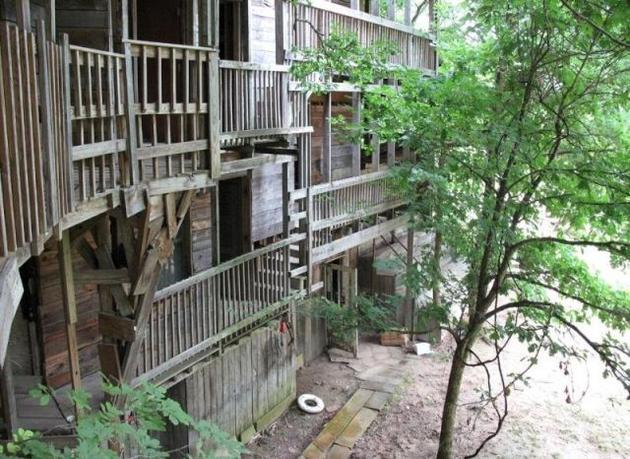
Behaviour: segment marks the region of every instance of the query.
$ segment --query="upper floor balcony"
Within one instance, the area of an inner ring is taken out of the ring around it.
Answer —
[[[288,67],[219,60],[217,50],[207,47],[128,40],[123,41],[123,53],[118,53],[71,45],[66,35],[59,44],[48,40],[42,27],[37,34],[5,22],[0,24],[0,57],[3,71],[0,77],[0,189],[3,204],[0,213],[0,257],[19,251],[38,252],[54,227],[66,228],[117,205],[129,195],[128,209],[133,213],[133,190],[144,190],[156,194],[210,186],[224,174],[240,170],[239,161],[245,161],[243,168],[251,167],[251,158],[233,160],[223,153],[225,148],[263,138],[273,139],[295,133],[306,133],[312,130],[297,113],[303,98],[289,89]]]
[[[352,32],[356,33],[362,45],[369,46],[378,41],[387,41],[393,43],[398,48],[398,52],[389,59],[391,65],[399,65],[419,69],[431,74],[435,72],[437,63],[435,44],[430,34],[416,30],[413,26],[400,23],[323,0],[297,1],[287,6],[287,15],[284,37],[286,52],[292,52],[307,48],[318,48],[321,44],[321,40],[327,37],[335,30]]]

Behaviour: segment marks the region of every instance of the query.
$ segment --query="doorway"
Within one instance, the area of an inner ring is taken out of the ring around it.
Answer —
[[[220,262],[224,262],[250,251],[251,247],[251,181],[249,175],[221,181],[219,185],[219,224]]]

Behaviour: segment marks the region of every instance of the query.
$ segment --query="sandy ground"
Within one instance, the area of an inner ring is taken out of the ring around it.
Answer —
[[[509,396],[508,416],[500,434],[488,443],[478,457],[527,458],[630,458],[630,402],[618,381],[602,378],[603,364],[592,354],[584,361],[571,361],[566,372],[562,358],[541,353],[538,364],[528,373],[527,385],[520,382]],[[453,347],[447,338],[430,355],[416,358],[407,366],[410,375],[390,403],[355,446],[352,458],[433,458],[437,450],[441,415]],[[324,354],[298,372],[298,393],[314,393],[325,400],[328,409],[318,415],[303,414],[294,406],[264,435],[258,437],[248,446],[255,457],[274,458],[296,458],[359,386],[354,371],[347,365],[329,362]],[[479,410],[480,391],[486,388],[486,375],[481,368],[469,369],[465,373],[460,400],[455,447],[455,457],[463,457],[474,452],[482,440],[495,429],[496,417],[491,409]],[[630,273],[612,269],[608,257],[595,249],[582,253],[591,269],[616,288],[627,288]],[[523,345],[515,342],[506,347],[502,359],[505,374],[522,370],[528,355]],[[374,364],[370,359],[374,352],[359,352],[365,356],[359,364],[350,365],[357,369]],[[474,350],[483,357],[492,355],[490,346],[480,341]],[[594,325],[589,327],[589,333],[601,334],[602,329]],[[363,349],[378,345],[373,341],[361,344]],[[499,387],[494,374],[494,388]]]
[[[503,431],[486,446],[480,457],[530,458],[535,457],[579,458],[615,458],[630,457],[630,402],[626,401],[620,384],[601,377],[601,364],[593,358],[586,363],[571,362],[568,376],[559,366],[559,359],[543,355],[539,363],[530,373],[529,388],[520,383],[509,397],[509,414]],[[435,458],[440,424],[442,403],[448,375],[452,346],[445,341],[432,355],[416,358],[408,367],[410,371],[405,383],[395,395],[390,404],[356,445],[352,458]],[[318,415],[305,415],[294,406],[265,434],[255,439],[249,447],[255,457],[276,458],[296,458],[359,385],[352,370],[346,365],[328,362],[327,356],[322,356],[298,372],[298,393],[310,392],[323,397],[328,409]],[[480,369],[469,369],[466,374],[458,416],[457,438],[455,448],[457,458],[472,452],[487,433],[494,429],[495,418],[491,410],[480,412],[474,403],[480,399],[478,389],[485,386],[485,375]],[[518,370],[525,364],[522,360],[524,350],[517,344],[507,350],[503,360],[507,373]],[[489,347],[481,342],[477,348],[478,353],[487,354]],[[566,403],[567,395],[571,395],[572,403]]]

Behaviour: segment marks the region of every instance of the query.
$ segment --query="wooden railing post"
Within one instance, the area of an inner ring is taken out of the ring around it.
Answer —
[[[211,177],[215,179],[219,178],[221,174],[221,158],[220,143],[221,121],[220,117],[221,103],[219,88],[219,60],[216,52],[208,53],[208,144],[208,148],[210,156],[210,165]]]
[[[63,79],[64,89],[63,93],[64,99],[65,138],[66,158],[66,164],[61,166],[60,170],[63,172],[65,168],[66,179],[69,185],[67,191],[69,195],[66,200],[69,204],[68,212],[75,211],[74,179],[72,153],[73,139],[72,133],[71,92],[70,70],[71,60],[69,39],[67,34],[63,34],[62,38],[63,56]],[[82,84],[78,80],[75,84]]]
[[[327,93],[324,99],[323,116],[323,129],[322,152],[321,168],[322,174],[322,178],[324,182],[330,182],[333,180],[332,173],[332,159],[331,157],[332,141],[331,123],[332,119],[332,98],[331,93]]]
[[[45,171],[44,178],[46,194],[46,218],[48,227],[57,225],[59,221],[59,197],[58,192],[56,156],[54,146],[54,134],[52,130],[53,125],[52,106],[50,91],[50,81],[46,35],[46,30],[44,20],[38,22],[37,27],[37,53],[39,70],[38,81],[41,108],[42,142],[43,158]]]
[[[133,74],[133,61],[131,51],[131,44],[127,42],[124,43],[125,66],[125,82],[126,98],[125,103],[127,127],[127,141],[126,141],[128,160],[128,176],[123,178],[123,183],[125,186],[136,185],[140,182],[140,174],[138,157],[137,152],[137,138],[134,87]]]

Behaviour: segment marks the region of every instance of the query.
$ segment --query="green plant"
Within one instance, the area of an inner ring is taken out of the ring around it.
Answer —
[[[237,458],[246,451],[242,444],[209,421],[196,421],[183,410],[179,403],[167,397],[165,388],[146,383],[134,388],[125,384],[117,385],[103,377],[102,388],[108,400],[120,400],[121,404],[103,401],[95,411],[89,403],[91,395],[84,390],[71,391],[69,395],[79,414],[78,419],[70,421],[76,432],[76,446],[58,449],[45,441],[41,434],[29,430],[19,429],[5,446],[0,445],[0,457],[12,457],[46,459],[79,458],[102,459],[112,459],[122,457],[149,457],[154,458],[167,457],[174,452],[164,450],[155,434],[166,430],[168,424],[186,426],[200,435],[191,453],[185,457],[202,459],[221,458]],[[39,400],[40,404],[47,405],[55,396],[54,390],[41,385],[31,391],[31,396]]]
[[[327,328],[335,343],[346,344],[352,341],[355,331],[382,331],[396,326],[393,316],[394,308],[393,304],[384,300],[360,295],[355,298],[354,307],[341,305],[322,297],[313,300],[307,310],[310,315],[326,321]]]
[[[615,266],[630,266],[630,130],[630,26],[627,0],[569,1],[468,0],[442,10],[439,48],[441,66],[431,80],[412,68],[397,72],[398,89],[375,85],[387,67],[384,59],[371,66],[365,56],[384,57],[375,51],[354,48],[352,40],[342,35],[335,36],[335,50],[323,45],[308,55],[313,60],[298,67],[322,75],[344,75],[362,90],[361,122],[351,130],[356,136],[375,134],[383,141],[397,142],[415,152],[415,161],[394,170],[401,194],[407,198],[411,225],[415,230],[435,234],[440,244],[428,244],[418,256],[418,266],[407,266],[407,286],[415,291],[439,290],[428,303],[434,320],[451,334],[456,344],[443,409],[438,458],[452,458],[459,393],[466,367],[485,368],[488,387],[482,403],[492,411],[498,426],[472,453],[475,457],[500,431],[508,413],[508,397],[512,389],[537,362],[540,352],[576,359],[584,358],[585,348],[602,360],[605,376],[614,376],[630,394],[630,347],[626,338],[630,327],[630,292],[610,285],[588,265],[583,249],[589,249]],[[502,351],[515,340],[527,344],[522,370],[506,374],[502,365]],[[440,263],[441,247],[464,266],[459,273],[442,272]],[[493,356],[481,358],[474,350],[480,336],[492,343]],[[500,385],[491,385],[490,373],[499,373]]]

